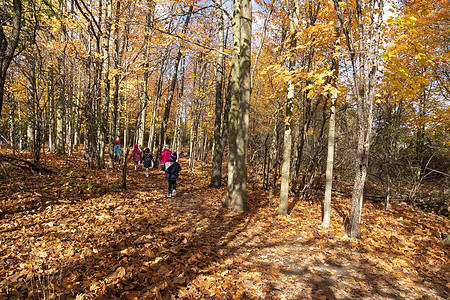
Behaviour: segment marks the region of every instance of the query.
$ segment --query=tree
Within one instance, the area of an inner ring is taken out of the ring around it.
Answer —
[[[183,54],[182,51],[182,45],[180,44],[175,60],[174,64],[172,77],[170,83],[169,90],[169,94],[165,104],[162,122],[161,123],[160,134],[160,138],[158,150],[156,158],[159,158],[163,148],[166,136],[166,129],[169,119],[171,106],[174,98],[178,76],[178,70],[181,60]],[[187,13],[186,14],[186,18],[182,30],[182,34],[186,34],[191,17],[193,10],[193,5],[190,5]]]
[[[217,14],[217,18],[219,34],[219,38],[218,42],[219,46],[219,52],[216,64],[215,107],[214,139],[212,163],[212,168],[210,186],[220,188],[222,180],[222,165],[223,149],[221,141],[224,127],[223,124],[223,101],[224,71],[224,56],[223,52],[225,48],[224,26],[222,0],[215,0]]]
[[[295,96],[295,85],[294,80],[292,77],[289,83],[285,113],[284,130],[283,155],[281,169],[281,178],[280,201],[278,209],[276,213],[280,215],[284,215],[288,213],[289,204],[288,200],[289,194],[290,168],[291,162],[292,140],[293,115],[293,108]],[[294,6],[289,15],[290,32],[289,37],[290,56],[289,59],[289,71],[294,71],[296,64],[295,50],[296,44],[296,34],[298,30],[298,24],[299,2],[294,0]]]
[[[234,211],[239,212],[247,210],[246,194],[247,180],[248,133],[249,123],[249,108],[251,92],[250,76],[251,58],[251,39],[252,13],[251,0],[233,0],[233,19],[232,23],[233,37],[233,45],[231,67],[231,104],[229,116],[229,144],[227,194],[224,203],[224,207],[230,207]]]
[[[386,54],[382,56],[386,62],[382,85],[384,93],[379,105],[385,108],[389,105],[401,109],[401,113],[397,114],[400,128],[395,129],[395,133],[401,132],[402,140],[410,151],[410,159],[415,175],[411,178],[410,183],[416,184],[428,173],[426,169],[428,161],[441,171],[447,172],[445,160],[446,161],[450,129],[449,113],[450,86],[449,65],[450,57],[447,40],[448,28],[446,21],[450,17],[450,12],[443,8],[449,5],[447,0],[431,1],[406,1],[398,8],[397,17],[389,19],[389,29],[388,36],[395,41],[388,46]],[[433,157],[432,161],[428,160]]]
[[[12,60],[17,47],[18,46],[21,28],[22,6],[22,0],[13,0],[13,8],[12,15],[10,16],[7,8],[7,4],[2,4],[0,8],[0,17],[7,22],[3,22],[0,26],[0,115],[2,111],[4,93],[4,89],[6,78],[7,71]],[[8,37],[4,27],[9,25],[11,27],[9,31],[9,35]]]
[[[335,135],[336,111],[336,103],[338,95],[337,86],[337,82],[339,74],[339,59],[337,55],[333,55],[331,69],[333,73],[332,74],[329,79],[334,89],[331,94],[330,113],[328,136],[328,141],[326,169],[326,180],[324,201],[323,214],[323,218],[322,227],[329,228],[331,216],[331,205],[332,183],[333,178],[334,156]],[[339,26],[336,26],[336,48],[340,47],[340,42],[339,37],[341,32]]]
[[[380,45],[384,6],[384,0],[373,0],[364,2],[360,0],[356,0],[355,8],[349,5],[348,1],[345,8],[340,6],[344,3],[337,0],[333,0],[336,13],[339,24],[343,31],[350,57],[353,88],[356,99],[357,111],[358,135],[358,141],[356,161],[356,170],[352,195],[352,201],[348,234],[350,238],[357,238],[358,236],[362,208],[364,187],[367,174],[369,153],[372,133],[373,111],[373,105],[375,94],[375,88],[380,58]],[[347,19],[344,19],[344,10],[347,14]]]

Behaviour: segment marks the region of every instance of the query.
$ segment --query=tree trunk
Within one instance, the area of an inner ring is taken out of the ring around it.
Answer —
[[[12,28],[8,38],[7,38],[3,29],[3,19],[0,28],[0,116],[2,111],[4,93],[4,89],[6,78],[7,71],[12,60],[17,46],[19,42],[19,38],[21,29],[22,7],[22,0],[13,0],[13,8],[12,19],[10,24]]]
[[[178,153],[180,152],[181,142],[181,126],[183,114],[182,116],[183,99],[184,95],[185,75],[185,57],[183,56],[181,63],[181,82],[180,87],[178,93],[178,99],[176,107],[176,122],[175,126],[174,135],[171,148]]]
[[[108,123],[109,115],[110,93],[110,81],[109,77],[110,67],[110,55],[109,55],[112,15],[112,0],[107,0],[106,5],[105,28],[103,32],[102,41],[102,54],[103,60],[101,69],[102,81],[103,82],[102,89],[101,105],[99,109],[100,113],[99,118],[99,130],[98,147],[97,166],[100,170],[105,167],[105,163],[104,159],[106,143],[112,142],[112,138],[108,138]]]
[[[372,129],[374,92],[380,57],[379,50],[379,45],[381,38],[381,25],[383,21],[384,4],[384,0],[375,0],[367,5],[360,0],[356,0],[356,11],[348,10],[349,18],[356,17],[356,40],[353,34],[352,23],[344,21],[343,13],[338,0],[333,0],[336,14],[341,27],[344,33],[352,65],[353,84],[357,105],[358,143],[356,159],[356,169],[352,197],[350,219],[348,230],[348,234],[350,238],[357,238],[358,236],[362,210],[364,186],[367,174],[369,153]],[[368,13],[367,17],[362,13]]]
[[[14,152],[14,148],[15,142],[14,144],[15,130],[14,125],[16,106],[17,108],[14,97],[12,93],[8,92],[7,95],[8,109],[8,113],[9,129],[8,127],[9,138],[12,148],[12,152]]]
[[[170,53],[170,49],[169,46],[166,50],[164,55],[161,61],[160,68],[159,76],[154,89],[152,98],[153,100],[153,104],[151,121],[149,137],[148,146],[153,153],[155,153],[156,136],[156,125],[158,121],[158,109],[159,101],[162,95],[162,91],[163,81],[166,65],[166,61]],[[154,167],[157,168],[159,164],[155,164]],[[160,156],[155,156],[157,160]]]
[[[284,124],[285,124],[284,129],[283,157],[281,169],[281,177],[280,200],[278,209],[276,213],[278,215],[284,215],[288,214],[289,202],[288,203],[289,191],[290,167],[291,162],[292,140],[292,111],[295,94],[295,85],[292,78],[289,83]],[[296,40],[295,36],[296,32],[296,25],[295,16],[297,8],[295,8],[293,12],[289,15],[290,21],[290,49],[293,50],[296,46]],[[291,71],[295,70],[296,59],[293,53],[289,59],[289,70]]]
[[[216,64],[215,107],[214,139],[212,159],[212,169],[210,187],[218,188],[221,186],[222,176],[222,168],[223,150],[221,147],[221,138],[223,133],[222,126],[223,98],[224,72],[224,57],[223,53],[225,48],[224,31],[224,26],[222,0],[216,0],[216,6],[219,35],[219,53],[218,60]]]
[[[81,110],[80,106],[81,104],[80,100],[82,96],[82,83],[81,72],[78,72],[75,77],[77,78],[77,83],[75,101],[76,103],[74,111],[75,112],[74,121],[74,147],[76,151],[78,150],[80,142],[80,127],[82,122],[81,119]]]
[[[196,112],[198,111],[198,93],[194,92],[200,88],[196,88],[197,84],[199,85],[197,78],[201,77],[201,71],[198,71],[199,66],[201,64],[202,56],[200,55],[195,62],[193,72],[194,76],[192,85],[193,97],[191,105],[190,114],[190,130],[189,135],[190,139],[189,146],[189,156],[188,171],[191,172],[194,170],[195,158],[195,148],[197,132],[198,125],[197,116]],[[197,75],[197,72],[199,72],[200,75]]]
[[[160,140],[157,157],[159,157],[162,151],[162,147],[164,146],[166,138],[166,129],[168,122],[170,114],[171,105],[174,98],[175,90],[178,74],[178,69],[181,59],[182,55],[182,45],[180,45],[176,56],[173,73],[172,75],[168,98],[166,102],[163,117],[161,124],[160,133]],[[187,14],[186,19],[183,25],[182,34],[184,34],[187,32],[187,28],[189,24],[193,10],[193,5],[190,5]]]
[[[337,87],[337,82],[339,74],[339,61],[338,57],[333,57],[332,62],[331,68],[333,73],[330,81],[332,86],[336,90],[332,92],[331,98],[329,123],[328,138],[327,165],[326,163],[326,179],[325,192],[323,214],[323,218],[322,227],[329,228],[331,216],[331,201],[334,158],[335,134],[336,108],[337,96],[338,96]],[[339,26],[336,26],[336,39],[337,39],[335,43],[338,48],[340,46],[340,42],[339,38],[340,34],[340,30]]]
[[[58,68],[59,70],[57,83],[58,91],[57,100],[55,104],[56,120],[56,132],[55,149],[55,153],[59,155],[65,155],[65,115],[66,101],[65,96],[66,98],[65,91],[65,73],[64,54],[59,59],[59,63]],[[64,35],[60,38],[64,39]]]
[[[26,145],[23,145],[22,150],[26,146],[30,152],[34,147],[34,134],[36,118],[36,110],[35,106],[36,104],[35,100],[36,96],[36,67],[34,59],[28,56],[29,64],[28,62],[29,71],[26,75],[27,81],[27,102],[26,106],[27,120],[27,130],[24,142],[26,141]]]
[[[114,163],[114,150],[115,140],[119,140],[119,127],[120,129],[119,120],[119,97],[120,83],[121,79],[119,75],[117,74],[113,76],[114,81],[113,96],[112,101],[111,116],[110,125],[110,129],[109,156],[109,167],[113,169]],[[120,10],[120,1],[117,1],[116,5],[114,26],[113,37],[114,48],[113,63],[115,69],[119,69],[121,60],[120,61],[119,34]],[[119,166],[121,163],[119,161]]]
[[[55,116],[56,116],[55,111],[55,103],[54,76],[55,74],[53,68],[52,69],[51,67],[49,77],[50,75],[50,84],[52,88],[49,91],[48,96],[48,100],[49,106],[47,119],[48,119],[47,123],[48,129],[48,150],[51,154],[55,152],[56,129]]]
[[[232,74],[231,78],[232,86],[231,103],[229,121],[229,152],[228,173],[227,196],[224,205],[231,207],[232,211],[239,212],[247,210],[247,201],[246,196],[247,188],[247,163],[249,116],[249,108],[251,92],[250,72],[251,70],[251,50],[252,4],[250,0],[234,0],[233,5],[234,12],[233,19],[233,31]]]

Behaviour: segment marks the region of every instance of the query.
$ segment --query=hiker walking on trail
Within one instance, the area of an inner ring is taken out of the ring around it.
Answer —
[[[137,170],[137,167],[140,167],[140,162],[142,158],[142,155],[140,150],[137,144],[135,144],[132,152],[129,159],[132,160],[133,160],[134,165],[134,169]]]
[[[176,195],[176,181],[181,170],[181,166],[180,165],[177,161],[177,153],[175,152],[170,155],[169,159],[170,160],[163,165],[162,166],[162,170],[166,171],[165,172],[166,179],[168,180],[168,193],[167,197],[171,197]]]
[[[154,160],[149,148],[145,148],[143,152],[144,153],[142,157],[141,162],[146,169],[145,176],[148,177],[149,177],[148,169],[154,164]]]
[[[114,163],[118,162],[120,168],[121,164],[121,157],[123,154],[123,150],[119,143],[120,143],[119,140],[116,140],[115,143],[116,143],[113,150],[114,156]]]
[[[168,162],[170,157],[172,153],[169,149],[169,146],[167,145],[165,145],[160,157],[159,160],[161,167],[162,170],[164,170],[163,167],[164,164]]]

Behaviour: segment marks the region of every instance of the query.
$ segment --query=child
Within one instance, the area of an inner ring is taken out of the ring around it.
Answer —
[[[181,170],[180,164],[177,161],[177,153],[175,152],[170,155],[169,161],[162,165],[162,168],[165,172],[166,179],[168,180],[168,193],[167,197],[171,197],[176,195],[176,181]]]
[[[172,153],[169,149],[169,146],[167,145],[165,145],[160,157],[159,162],[160,160],[161,169],[164,170],[163,167],[164,164],[168,162],[170,157]]]
[[[141,164],[143,161],[143,164],[146,169],[145,176],[148,177],[149,177],[148,170],[152,165],[153,162],[154,164],[154,160],[149,148],[145,148],[143,152],[144,153],[141,160]]]
[[[140,167],[140,163],[142,156],[141,157],[141,152],[137,144],[135,144],[132,152],[129,159],[132,160],[133,160],[135,170],[137,170],[137,167]]]
[[[123,150],[119,143],[119,140],[117,140],[115,141],[116,145],[114,147],[114,152],[113,150],[114,156],[114,163],[118,162],[120,168],[121,164],[121,157],[123,154]]]

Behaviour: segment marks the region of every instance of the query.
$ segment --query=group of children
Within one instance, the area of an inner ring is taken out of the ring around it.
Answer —
[[[176,195],[176,181],[181,170],[181,166],[177,161],[177,153],[169,151],[169,146],[165,145],[160,157],[159,161],[161,166],[161,170],[165,171],[165,176],[168,182],[168,193],[167,197],[171,197]],[[147,178],[149,175],[148,170],[155,162],[149,148],[144,148],[143,155],[137,144],[135,144],[133,150],[130,155],[129,159],[133,161],[134,165],[134,169],[136,170],[143,164],[146,170],[145,175]],[[123,154],[123,150],[120,145],[119,141],[116,141],[116,145],[114,147],[114,162],[118,162],[120,168],[121,165],[121,157]]]

